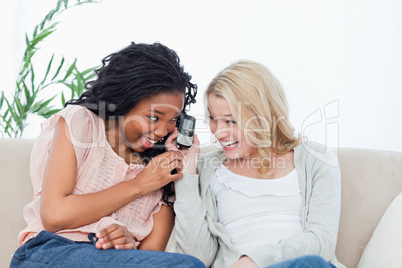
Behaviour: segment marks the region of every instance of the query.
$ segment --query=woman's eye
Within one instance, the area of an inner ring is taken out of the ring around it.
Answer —
[[[216,120],[211,116],[209,116],[209,119],[212,121]]]
[[[225,121],[229,124],[236,124],[236,121],[230,120]]]
[[[149,120],[156,121],[158,120],[158,117],[154,116],[147,116],[151,119]]]

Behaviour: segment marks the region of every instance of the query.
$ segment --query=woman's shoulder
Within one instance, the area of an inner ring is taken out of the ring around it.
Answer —
[[[309,141],[303,141],[294,148],[295,155],[294,157],[295,161],[295,165],[302,163],[306,165],[313,164],[318,162],[324,164],[334,167],[338,166],[338,159],[333,149],[323,144],[315,142]]]
[[[331,148],[321,143],[310,141],[301,141],[294,149],[296,155],[301,156],[313,156],[311,157],[318,156],[324,156],[330,154],[334,154],[334,150]]]
[[[215,168],[219,166],[225,158],[222,150],[213,150],[215,151],[211,151],[203,153],[200,154],[199,163],[200,164],[201,162],[204,166],[204,168],[210,166],[213,168]]]
[[[104,135],[104,128],[102,128],[102,119],[95,114],[87,108],[80,105],[69,105],[59,112],[58,112],[53,120],[56,120],[61,117],[64,118],[65,122],[69,129],[71,139],[74,145],[78,145],[86,147],[93,142],[98,142]]]
[[[79,120],[92,119],[96,119],[99,117],[85,107],[80,105],[69,105],[57,113],[57,115],[62,117],[67,121],[65,122],[70,122],[73,120]]]
[[[201,153],[198,161],[197,168],[197,173],[201,175],[202,178],[206,178],[225,160],[224,155],[222,151],[210,151],[205,153]]]
[[[67,126],[71,129],[75,124],[83,122],[87,124],[91,122],[95,122],[96,115],[86,108],[82,106],[76,105],[69,105],[55,114],[51,117],[43,122],[41,125],[42,133],[49,132],[54,130],[61,118],[63,118]]]

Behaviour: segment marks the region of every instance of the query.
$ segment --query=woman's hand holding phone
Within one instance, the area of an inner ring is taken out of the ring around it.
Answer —
[[[196,134],[194,135],[193,144],[190,148],[187,148],[183,147],[180,151],[178,148],[176,140],[178,135],[178,132],[177,127],[169,136],[165,142],[165,146],[168,151],[178,151],[182,153],[183,155],[183,159],[182,168],[178,170],[178,171],[184,175],[195,174],[196,172],[196,168],[200,152],[199,140]]]
[[[145,167],[132,181],[137,187],[141,195],[147,194],[166,185],[170,182],[181,178],[184,175],[180,173],[172,174],[172,170],[176,169],[178,170],[183,168],[183,154],[179,151],[169,151],[153,157],[149,163]]]

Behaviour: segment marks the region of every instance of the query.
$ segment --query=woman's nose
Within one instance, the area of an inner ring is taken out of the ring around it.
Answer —
[[[154,130],[154,134],[160,138],[162,138],[168,134],[169,132],[168,128],[166,124],[159,124]]]
[[[212,132],[218,140],[223,139],[229,136],[230,132],[228,127],[225,125],[221,124],[217,124],[215,129]]]

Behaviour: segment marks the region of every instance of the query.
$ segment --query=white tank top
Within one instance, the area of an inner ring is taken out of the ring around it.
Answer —
[[[238,175],[230,171],[222,164],[216,170],[211,179],[211,188],[216,198],[218,211],[219,222],[223,224],[225,228],[231,236],[232,242],[242,253],[251,251],[262,245],[269,243],[276,243],[282,240],[296,235],[302,232],[301,215],[301,194],[297,171],[295,169],[285,176],[277,179],[257,179]]]

